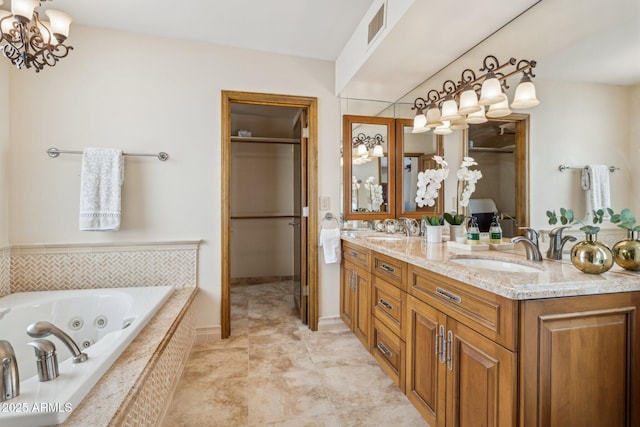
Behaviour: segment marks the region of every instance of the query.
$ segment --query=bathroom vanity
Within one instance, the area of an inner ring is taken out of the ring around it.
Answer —
[[[546,260],[542,264],[527,262],[521,252],[484,251],[480,252],[450,249],[444,244],[427,244],[423,238],[369,233],[344,233],[341,281],[341,317],[421,413],[431,426],[583,426],[590,425],[631,426],[640,424],[640,335],[638,320],[640,301],[640,274],[615,268],[603,275],[589,275],[579,272],[569,263]]]

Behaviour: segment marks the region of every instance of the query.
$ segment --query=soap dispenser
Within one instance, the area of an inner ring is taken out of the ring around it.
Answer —
[[[502,230],[500,224],[498,220],[498,216],[494,216],[489,230],[490,238],[489,242],[492,244],[501,244],[502,242]]]
[[[480,241],[480,234],[476,218],[472,216],[470,220],[470,221],[467,233],[467,244],[478,244]]]

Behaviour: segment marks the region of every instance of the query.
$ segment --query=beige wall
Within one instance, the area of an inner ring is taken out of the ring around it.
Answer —
[[[202,239],[198,274],[201,291],[197,299],[196,322],[200,328],[220,325],[220,121],[221,89],[319,97],[319,194],[331,197],[334,213],[339,197],[338,175],[333,172],[339,160],[339,102],[333,94],[333,66],[331,62],[297,58],[254,51],[75,26],[72,39],[75,50],[57,66],[37,74],[26,71],[11,71],[11,134],[10,239],[11,244],[155,241]],[[121,232],[94,233],[78,231],[78,205],[80,156],[66,155],[51,160],[45,152],[51,145],[63,149],[80,150],[89,146],[120,147],[129,152],[169,152],[170,160],[164,164],[152,158],[127,158],[123,198],[123,218]],[[320,264],[320,317],[338,316],[339,269],[337,265],[325,266]]]
[[[631,189],[631,197],[629,201],[630,208],[635,215],[638,221],[638,225],[640,225],[640,175],[637,173],[640,162],[640,84],[639,84],[630,89],[629,126],[629,166],[633,169],[630,169]]]
[[[8,168],[10,163],[9,142],[10,129],[9,98],[9,88],[10,80],[9,75],[10,65],[7,60],[3,59],[0,63],[0,249],[9,245],[9,208],[8,204],[9,200],[9,173]]]

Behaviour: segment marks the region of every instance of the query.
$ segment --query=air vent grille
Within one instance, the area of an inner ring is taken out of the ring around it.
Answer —
[[[369,24],[368,29],[368,44],[370,44],[383,27],[384,25],[385,8],[385,4],[383,3],[377,13],[373,17]]]

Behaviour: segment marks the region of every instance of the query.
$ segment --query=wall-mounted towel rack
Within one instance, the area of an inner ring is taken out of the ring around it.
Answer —
[[[587,169],[588,166],[579,167],[577,166],[570,166],[562,165],[562,164],[558,166],[558,171],[563,172],[567,169],[578,169],[580,170]],[[609,170],[612,174],[615,170],[620,170],[620,168],[615,166],[609,166]]]
[[[337,217],[332,214],[333,213],[327,212],[329,213],[326,213],[322,220],[321,225],[321,229],[323,229],[325,224],[325,221],[327,221],[331,224],[334,220],[338,228],[340,227],[340,223]]]
[[[123,153],[124,156],[136,156],[151,157],[155,157],[162,161],[166,161],[169,157],[168,153],[164,152],[160,152],[156,154],[138,153]],[[47,153],[50,157],[55,158],[62,154],[83,154],[83,151],[64,150],[60,150],[54,147],[47,149]]]

